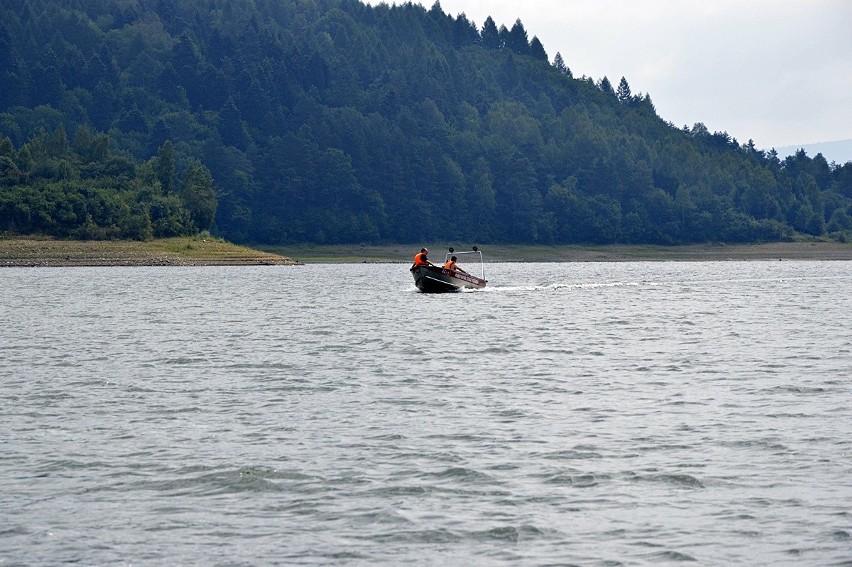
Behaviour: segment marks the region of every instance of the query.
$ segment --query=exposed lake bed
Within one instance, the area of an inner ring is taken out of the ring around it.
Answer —
[[[249,265],[288,265],[300,263],[405,263],[410,261],[421,244],[401,245],[299,245],[246,247],[225,242],[215,238],[183,237],[142,242],[130,241],[80,241],[37,238],[0,238],[0,267],[158,266]],[[480,245],[488,262],[698,261],[757,260],[852,260],[852,244],[820,241],[803,241],[754,244],[709,244],[674,246],[636,245]],[[447,247],[429,243],[433,259],[442,260]]]

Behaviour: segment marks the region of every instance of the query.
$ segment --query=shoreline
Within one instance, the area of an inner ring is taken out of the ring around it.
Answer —
[[[307,245],[244,247],[208,237],[178,237],[141,242],[133,241],[78,241],[31,238],[0,239],[0,267],[191,266],[297,265],[315,263],[409,263],[420,245]],[[504,245],[481,245],[487,263],[518,262],[742,261],[773,260],[852,261],[852,244],[809,241],[735,245],[711,244],[672,246],[628,245],[587,246],[567,245],[552,246]],[[448,247],[430,243],[433,259],[441,262]]]
[[[706,244],[671,246],[649,245],[611,245],[591,246],[569,245],[480,245],[487,263],[524,262],[601,262],[668,261],[744,261],[767,260],[803,260],[852,261],[852,244],[832,242],[806,242],[802,241],[754,244]],[[359,245],[312,245],[266,246],[261,249],[295,258],[304,263],[410,263],[420,244],[375,246]],[[443,262],[447,246],[428,243],[431,260]]]
[[[146,241],[84,241],[40,239],[36,238],[0,239],[0,267],[89,267],[134,266],[144,267],[159,266],[238,266],[261,265],[299,265],[298,261],[281,255],[240,246],[209,237],[176,237]]]

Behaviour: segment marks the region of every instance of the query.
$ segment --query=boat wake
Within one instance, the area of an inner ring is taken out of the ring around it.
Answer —
[[[644,285],[654,285],[650,282],[613,282],[579,283],[559,283],[505,286],[497,285],[479,290],[469,290],[474,292],[489,293],[512,292],[543,292],[578,289],[576,290],[610,288],[637,287]]]
[[[568,283],[564,282],[501,286],[497,284],[485,289],[468,291],[488,293],[513,292],[548,292],[564,290],[588,290],[612,288],[648,288],[682,286],[696,287],[705,286],[716,286],[722,284],[762,284],[768,282],[773,282],[785,284],[795,281],[828,280],[848,280],[848,277],[822,276],[817,277],[809,276],[802,277],[770,278],[743,278],[700,280],[670,280],[666,281],[652,280],[601,282],[578,282]]]
[[[850,278],[843,276],[804,276],[802,277],[768,278],[732,278],[700,280],[635,280],[600,282],[572,282],[534,283],[509,285],[491,284],[487,287],[481,288],[464,288],[457,291],[464,293],[482,293],[491,294],[498,293],[526,293],[594,290],[609,289],[683,287],[698,288],[704,286],[712,286],[736,284],[741,285],[762,284],[768,282],[773,282],[784,285],[796,281],[827,280],[841,280],[846,281]],[[418,291],[417,288],[410,288],[411,291]]]

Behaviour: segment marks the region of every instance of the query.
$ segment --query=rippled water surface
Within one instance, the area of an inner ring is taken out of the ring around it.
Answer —
[[[450,564],[454,565],[641,564],[695,560],[701,564],[850,564],[852,543],[852,262],[768,262],[487,264],[488,289],[437,297],[416,292],[406,265],[311,265],[295,267],[12,269],[0,270],[0,479],[0,564],[54,565],[273,564]]]

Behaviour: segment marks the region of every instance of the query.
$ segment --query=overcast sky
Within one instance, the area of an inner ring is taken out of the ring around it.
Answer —
[[[680,126],[703,122],[710,131],[726,131],[742,144],[752,138],[760,149],[852,138],[852,0],[439,0],[443,11],[455,16],[462,12],[480,28],[488,15],[509,29],[519,17],[531,40],[536,35],[544,46],[551,61],[558,51],[576,78],[585,75],[597,80],[606,75],[615,87],[623,75],[634,93],[649,93],[661,118]],[[414,0],[429,9],[435,0]]]

